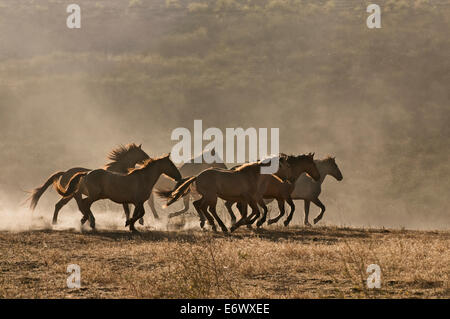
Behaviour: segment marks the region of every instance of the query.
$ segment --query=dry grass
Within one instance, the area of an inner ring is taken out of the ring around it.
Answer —
[[[450,233],[395,230],[322,227],[284,229],[275,227],[259,231],[240,230],[230,236],[197,231],[170,231],[164,232],[148,231],[135,235],[120,231],[91,233],[81,233],[66,231],[37,231],[21,233],[0,232],[0,297],[7,298],[174,298],[370,298],[449,298]],[[373,263],[380,265],[382,272],[382,288],[377,290],[366,289],[366,267]],[[66,289],[67,265],[73,263],[81,266],[81,289]]]

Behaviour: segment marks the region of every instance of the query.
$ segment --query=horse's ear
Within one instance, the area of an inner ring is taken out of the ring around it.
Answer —
[[[288,156],[288,155],[284,153],[280,153],[280,157],[284,158]]]
[[[168,154],[164,157],[169,158],[171,154],[171,153],[169,152],[170,153],[166,153]]]
[[[140,149],[142,148],[142,143],[137,147]]]

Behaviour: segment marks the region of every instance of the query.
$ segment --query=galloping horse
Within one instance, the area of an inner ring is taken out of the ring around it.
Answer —
[[[195,183],[196,190],[201,197],[193,203],[200,217],[200,226],[203,227],[205,223],[205,216],[214,231],[216,231],[216,227],[214,223],[214,218],[224,232],[229,231],[217,214],[216,207],[218,197],[226,200],[237,201],[250,206],[252,209],[252,214],[260,214],[257,203],[263,194],[258,193],[258,178],[260,175],[260,170],[261,166],[269,166],[270,162],[266,163],[260,162],[256,162],[243,165],[235,170],[229,170],[214,168],[210,168],[203,171],[198,175],[190,178],[173,191],[171,192],[158,191],[157,193],[161,196],[169,199],[167,206],[178,200],[179,198],[188,194],[191,190],[191,184]]]
[[[225,165],[221,159],[218,162],[208,163],[205,162],[205,151],[198,157],[202,157],[201,163],[197,163],[196,158],[192,158],[189,162],[184,163],[181,167],[178,168],[180,172],[183,177],[188,177],[197,175],[204,170],[210,168],[218,168],[227,169],[226,165]],[[170,190],[174,189],[175,184],[172,180],[168,178],[164,175],[162,175],[155,185],[154,190]],[[198,194],[195,192],[190,192],[188,195],[183,197],[184,208],[179,211],[169,214],[168,217],[171,218],[181,215],[189,210],[189,206],[190,198],[198,199]],[[155,208],[153,192],[148,201],[150,207],[155,217],[158,218],[157,212]],[[208,151],[211,156],[215,156],[215,150],[214,148],[210,151]]]
[[[156,159],[147,159],[141,167],[133,169],[126,175],[114,173],[103,169],[99,169],[88,172],[81,172],[74,175],[69,182],[66,189],[59,188],[60,193],[64,196],[73,196],[77,201],[78,206],[83,215],[81,222],[83,225],[89,218],[91,227],[95,230],[95,219],[90,209],[91,205],[95,202],[101,199],[109,199],[117,203],[124,204],[133,204],[135,207],[133,215],[131,219],[127,219],[125,226],[129,226],[131,231],[137,231],[134,225],[137,220],[143,217],[145,213],[144,204],[146,200],[150,197],[153,187],[161,174],[165,174],[177,181],[181,181],[181,174],[170,159],[170,154]],[[86,194],[86,198],[82,199],[81,194]]]
[[[275,199],[277,200],[280,213],[280,217],[284,215],[285,211],[284,206],[285,201],[290,205],[291,212],[295,211],[295,206],[290,195],[294,189],[295,182],[302,173],[306,172],[316,180],[320,180],[320,175],[313,159],[314,154],[309,153],[308,155],[295,156],[282,154],[279,159],[280,166],[278,171],[274,174],[261,174],[258,183],[259,190],[263,195],[258,203],[263,209],[263,217],[258,221],[257,226],[259,227],[266,221],[268,209],[263,199]],[[229,201],[225,203],[232,219],[235,220],[231,207],[233,202]],[[246,207],[243,207],[242,203],[238,203],[238,207],[242,215],[246,215]],[[259,216],[256,216],[252,219],[248,221],[250,225],[254,223]]]
[[[333,176],[336,180],[341,181],[343,176],[335,161],[335,157],[328,157],[323,159],[314,161],[320,173],[320,181],[314,181],[311,177],[306,174],[302,174],[295,183],[295,188],[291,195],[294,200],[300,199],[304,200],[305,217],[304,224],[311,227],[311,225],[308,220],[309,210],[311,201],[318,206],[321,210],[320,214],[313,220],[315,224],[321,220],[325,211],[325,207],[322,202],[318,198],[321,192],[321,186],[327,175]],[[293,212],[292,210],[284,222],[284,226],[288,226],[293,216]],[[267,222],[270,224],[277,222],[281,216],[279,216],[274,219]]]
[[[123,174],[127,174],[130,169],[135,167],[135,165],[149,159],[149,157],[142,149],[142,144],[139,146],[133,143],[125,146],[121,145],[110,152],[107,159],[113,161],[105,165],[104,169],[108,171]],[[42,186],[37,188],[32,191],[30,198],[31,199],[30,208],[34,210],[40,198],[47,188],[52,184],[57,192],[62,196],[58,189],[66,187],[72,177],[76,174],[82,172],[88,172],[92,170],[86,168],[76,167],[65,171],[59,171],[50,176]],[[61,198],[55,205],[52,223],[56,224],[59,211],[73,198],[69,196]],[[129,207],[125,203],[123,206],[127,220],[129,218]]]

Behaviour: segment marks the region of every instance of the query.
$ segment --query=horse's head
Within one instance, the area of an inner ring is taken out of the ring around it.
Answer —
[[[305,172],[311,176],[315,181],[319,181],[320,177],[320,174],[318,170],[314,161],[314,153],[310,153],[306,155],[292,156],[288,156],[288,163],[290,158],[291,160],[294,164],[291,163],[291,165],[298,173],[298,170]]]
[[[166,154],[168,155],[163,156],[162,161],[163,165],[162,170],[163,168],[163,173],[170,177],[176,181],[180,181],[182,178],[181,174],[177,167],[175,165],[171,160],[170,157],[170,153]]]
[[[288,161],[287,160],[287,155],[283,154],[280,154],[279,161],[279,166],[278,170],[276,174],[278,176],[284,180],[288,180],[288,179],[292,178],[293,175],[292,168]]]
[[[141,163],[150,158],[148,154],[144,151],[142,149],[142,144],[138,145],[132,144],[127,154],[128,158],[131,163],[135,162],[137,165],[137,163]]]
[[[127,145],[121,145],[114,149],[109,153],[108,158],[114,162],[112,163],[119,163],[128,167],[133,168],[136,164],[140,164],[149,159],[150,158],[142,149],[142,144],[138,145],[132,143]]]
[[[328,163],[328,174],[329,174],[334,177],[337,181],[341,181],[343,178],[343,176],[339,168],[336,163],[335,158],[336,157],[328,157],[326,160],[327,165]]]

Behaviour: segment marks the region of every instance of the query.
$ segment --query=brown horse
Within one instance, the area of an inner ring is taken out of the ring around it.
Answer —
[[[311,201],[321,209],[320,213],[314,220],[315,224],[321,220],[325,211],[325,205],[318,199],[321,192],[321,186],[327,175],[333,176],[337,181],[341,181],[343,177],[334,157],[327,157],[323,159],[319,159],[314,161],[320,173],[320,181],[315,181],[309,176],[307,174],[303,174],[298,178],[294,184],[294,190],[290,196],[295,200],[300,199],[304,200],[305,218],[303,223],[307,226],[311,226],[308,220],[309,210]],[[284,226],[288,226],[293,216],[294,211],[291,211],[284,222]],[[269,224],[277,222],[281,216],[279,216],[268,222]]]
[[[222,161],[210,163],[206,163],[204,158],[205,152],[204,152],[199,156],[202,156],[202,163],[197,163],[195,157],[178,168],[180,172],[183,177],[188,177],[197,175],[206,169],[211,168],[218,168],[227,169],[226,165]],[[195,192],[191,191],[188,195],[183,197],[184,208],[176,212],[168,214],[168,217],[171,218],[178,216],[188,211],[189,209],[190,198],[198,199],[199,195]],[[173,190],[175,185],[174,181],[167,177],[162,175],[155,185],[154,190]],[[153,192],[148,201],[150,207],[155,217],[158,218],[158,215],[156,211],[154,201],[154,197]],[[214,147],[211,151],[207,151],[211,156],[215,156],[215,151]]]
[[[251,163],[245,164],[235,170],[229,170],[214,168],[210,168],[201,172],[196,176],[190,178],[172,192],[166,192],[162,191],[158,192],[159,195],[169,199],[167,204],[168,206],[187,194],[191,191],[191,184],[195,183],[196,190],[201,198],[193,202],[193,204],[197,211],[200,217],[200,226],[203,227],[206,218],[214,231],[216,231],[216,227],[214,223],[214,218],[217,222],[224,233],[228,230],[218,215],[216,209],[217,199],[221,198],[225,200],[238,201],[249,205],[252,209],[252,213],[259,212],[257,204],[262,195],[258,191],[258,178],[260,175],[261,166],[269,166],[270,162],[266,163],[260,162]]]
[[[139,219],[143,217],[145,213],[144,206],[145,201],[150,197],[153,187],[161,174],[165,174],[177,181],[181,180],[181,174],[170,159],[170,154],[159,158],[146,160],[141,167],[133,169],[126,175],[114,173],[103,169],[99,169],[88,172],[81,172],[74,175],[71,179],[66,189],[58,189],[65,196],[73,196],[77,201],[80,211],[83,213],[82,224],[89,218],[91,227],[95,230],[95,219],[90,209],[91,205],[95,202],[102,199],[109,199],[117,203],[124,204],[133,204],[135,208],[132,219],[127,219],[125,226],[129,225],[131,231],[136,231],[134,224]],[[86,198],[82,199],[81,194],[86,194]]]
[[[108,171],[123,174],[128,174],[129,169],[133,168],[138,164],[150,158],[142,149],[142,144],[139,146],[133,143],[125,146],[121,145],[111,151],[108,155],[108,159],[113,161],[105,165],[104,169]],[[30,207],[33,211],[37,205],[39,200],[42,195],[52,183],[55,189],[59,193],[59,189],[67,187],[70,180],[75,174],[82,172],[88,172],[93,169],[89,169],[80,167],[76,167],[65,171],[59,171],[50,176],[42,186],[37,188],[32,191],[30,198],[31,200]],[[55,205],[52,223],[56,225],[59,211],[73,198],[69,196],[61,198]],[[125,203],[123,206],[127,220],[129,218],[129,207]]]
[[[258,221],[257,226],[259,227],[266,221],[268,209],[263,199],[277,199],[281,219],[285,212],[284,203],[287,202],[291,208],[291,212],[295,211],[295,206],[290,195],[294,189],[295,182],[304,171],[311,176],[315,181],[320,180],[320,174],[316,166],[313,158],[314,154],[310,153],[307,155],[303,155],[297,156],[281,154],[279,159],[280,167],[278,171],[274,174],[263,174],[259,177],[258,186],[263,195],[258,203],[263,209],[263,217]],[[232,210],[233,202],[228,201],[225,204],[231,217],[232,221],[235,220]],[[242,203],[238,203],[238,208],[242,216],[246,216],[246,208]],[[249,225],[253,224],[259,216],[255,216],[249,220]]]

